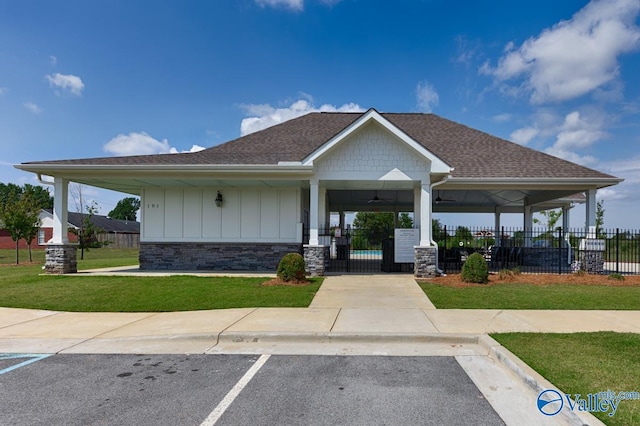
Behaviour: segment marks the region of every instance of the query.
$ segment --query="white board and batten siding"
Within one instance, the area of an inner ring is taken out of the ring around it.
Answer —
[[[217,207],[214,202],[218,189],[200,188],[187,189],[181,188],[169,188],[165,189],[145,188],[142,195],[142,231],[141,240],[147,242],[178,242],[182,241],[197,242],[301,242],[301,190],[297,188],[228,188],[220,189],[224,200],[222,207]]]

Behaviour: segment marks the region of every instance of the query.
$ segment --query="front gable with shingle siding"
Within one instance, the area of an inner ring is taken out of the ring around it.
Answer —
[[[431,162],[414,151],[400,140],[376,123],[369,123],[335,146],[322,157],[314,162],[315,177],[324,180],[380,180],[389,179],[389,176],[402,176],[409,180],[420,180],[428,178]]]

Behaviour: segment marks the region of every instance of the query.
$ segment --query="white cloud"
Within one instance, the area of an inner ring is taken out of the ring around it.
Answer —
[[[72,75],[65,75],[58,73],[51,75],[46,75],[45,78],[49,81],[50,87],[56,89],[60,89],[68,92],[75,96],[81,96],[83,90],[85,86],[80,77]],[[56,94],[60,95],[60,92],[56,91]]]
[[[530,101],[535,104],[561,101],[575,98],[593,91],[614,81],[619,75],[618,56],[636,49],[640,46],[640,28],[634,23],[640,11],[640,2],[636,0],[593,0],[568,20],[559,22],[536,37],[529,38],[517,49],[511,41],[506,47],[504,54],[495,68],[486,63],[478,70],[482,74],[491,75],[499,82],[520,78],[524,79],[517,88],[519,93],[523,91],[530,96]]]
[[[44,110],[34,103],[30,102],[26,102],[22,104],[25,108],[34,114],[38,114],[42,112]]]
[[[256,0],[257,4],[263,7],[269,6],[270,7],[281,7],[297,11],[302,11],[304,6],[304,0]]]
[[[593,166],[598,162],[597,158],[588,155],[583,156],[574,151],[588,148],[598,141],[605,138],[609,135],[602,130],[604,123],[602,119],[596,114],[589,116],[584,116],[577,110],[566,115],[563,123],[560,127],[554,144],[545,150],[548,153],[582,165]]]
[[[499,114],[492,117],[492,120],[496,122],[501,123],[507,122],[511,120],[513,118],[511,114],[507,113],[502,113],[504,114]]]
[[[521,145],[527,145],[534,137],[538,136],[540,132],[537,128],[531,127],[525,127],[515,131],[511,133],[510,138],[512,141]]]
[[[49,58],[51,65],[54,65],[54,67],[57,63],[57,57],[52,55],[50,55]]]
[[[424,112],[432,112],[433,107],[438,105],[439,101],[439,97],[437,92],[433,86],[426,81],[421,81],[423,82],[419,82],[416,88],[416,92],[417,104],[420,110]]]
[[[107,142],[102,148],[107,152],[118,156],[127,155],[144,155],[155,154],[170,153],[171,149],[167,139],[159,141],[144,132],[132,132],[127,135],[121,134]]]
[[[555,147],[562,149],[572,149],[589,147],[599,140],[607,136],[605,132],[601,130],[602,122],[593,117],[583,117],[579,112],[575,111],[566,116],[561,130],[557,137]]]
[[[241,135],[246,135],[312,112],[361,112],[365,110],[357,104],[353,103],[345,104],[339,107],[327,104],[317,107],[313,103],[313,99],[307,100],[297,100],[287,107],[281,108],[277,108],[267,104],[250,104],[241,106],[250,117],[243,119],[241,123]]]
[[[132,132],[127,135],[121,134],[108,141],[103,147],[104,151],[117,156],[165,154],[184,152],[197,152],[206,148],[194,144],[189,150],[181,151],[171,146],[166,138],[160,141],[143,132]]]
[[[171,147],[169,152],[172,153],[183,153],[192,152],[190,153],[197,152],[201,151],[205,149],[207,149],[206,148],[196,144],[194,144],[189,150],[183,151],[179,151],[175,148]]]
[[[8,92],[8,88],[4,87],[0,87],[0,96],[1,96],[7,93]]]

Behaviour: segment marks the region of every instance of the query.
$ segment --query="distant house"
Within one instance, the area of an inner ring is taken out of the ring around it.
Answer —
[[[91,218],[92,223],[102,231],[97,236],[97,240],[103,243],[107,241],[110,247],[119,248],[138,248],[140,238],[140,223],[135,221],[128,221],[113,219],[106,216],[94,215]],[[41,225],[37,238],[32,243],[32,248],[44,248],[53,236],[53,214],[51,210],[42,210],[40,215]],[[80,228],[86,214],[68,212],[67,232],[69,242],[77,242],[77,235],[71,230],[76,230]],[[15,243],[11,238],[10,233],[5,229],[0,229],[0,249],[15,249]],[[19,243],[20,248],[27,248],[27,242],[22,239]]]

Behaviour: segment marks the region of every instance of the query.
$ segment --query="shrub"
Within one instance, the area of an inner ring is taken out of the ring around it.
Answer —
[[[617,273],[611,273],[608,278],[613,280],[617,280],[624,281],[625,279],[624,275]]]
[[[303,281],[306,275],[305,268],[305,264],[303,256],[298,253],[287,253],[280,261],[277,270],[277,278],[285,282],[294,281]]]
[[[500,269],[498,276],[500,280],[512,280],[514,276],[514,272],[512,270],[506,269],[502,269],[501,271]]]
[[[475,252],[468,257],[462,268],[461,277],[464,282],[479,283],[484,284],[488,282],[488,276],[489,276],[487,263],[483,256],[479,253]]]

